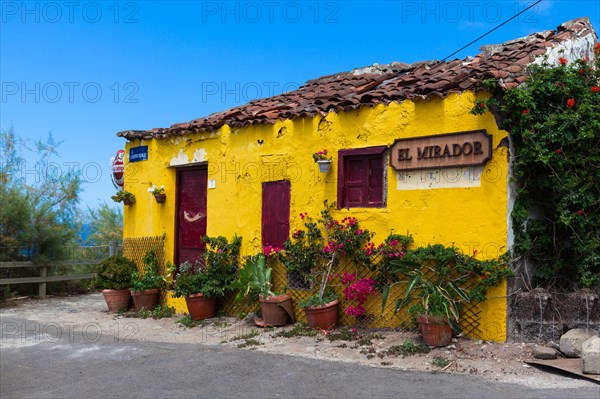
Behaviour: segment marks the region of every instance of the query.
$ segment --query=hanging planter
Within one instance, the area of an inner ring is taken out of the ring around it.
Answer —
[[[111,196],[111,199],[116,202],[123,202],[123,204],[127,206],[131,205],[135,203],[135,196],[133,193],[123,190],[119,190],[115,195]]]
[[[331,170],[332,160],[320,160],[316,162],[319,164],[319,169],[321,173],[327,173]]]
[[[164,187],[164,185],[159,187],[158,186],[154,185],[148,189],[148,192],[154,195],[155,199],[158,204],[161,204],[165,202],[166,198],[166,193]]]
[[[327,149],[325,149],[312,154],[313,159],[317,164],[318,162],[319,168],[321,173],[328,173],[331,169],[332,159],[328,154],[328,153]]]

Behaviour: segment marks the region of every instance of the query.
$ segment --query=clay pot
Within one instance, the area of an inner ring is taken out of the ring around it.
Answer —
[[[165,202],[166,198],[166,194],[154,194],[155,199],[158,204],[161,204]]]
[[[128,199],[123,199],[123,204],[127,206],[132,205],[132,202]]]
[[[139,311],[143,309],[151,310],[155,308],[158,303],[159,294],[159,290],[158,288],[152,289],[140,291],[130,291],[133,298],[135,311]]]
[[[129,289],[117,290],[106,289],[102,291],[103,295],[108,307],[108,311],[111,312],[123,311],[127,310],[131,296]]]
[[[418,321],[423,340],[426,345],[440,347],[446,346],[450,344],[452,337],[452,329],[449,324],[446,317],[434,316],[419,316]]]
[[[324,305],[305,307],[304,309],[308,325],[313,329],[328,330],[332,328],[336,325],[338,316],[338,305],[339,301],[337,299]]]
[[[261,304],[262,315],[261,326],[281,326],[286,324],[289,318],[293,321],[293,316],[292,299],[290,294],[281,294],[283,295],[265,297],[261,295],[258,297]]]
[[[192,294],[185,298],[189,314],[192,320],[201,320],[209,318],[215,317],[216,313],[216,308],[217,302],[216,298],[205,298],[201,292],[196,294]]]

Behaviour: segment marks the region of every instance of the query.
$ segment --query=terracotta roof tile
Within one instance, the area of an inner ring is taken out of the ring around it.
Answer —
[[[116,135],[129,139],[154,138],[183,135],[195,132],[209,132],[217,130],[226,124],[234,128],[260,124],[272,124],[279,120],[325,115],[332,110],[339,112],[356,110],[361,107],[398,101],[425,99],[431,97],[444,97],[450,93],[457,93],[468,90],[477,91],[482,81],[491,77],[502,78],[501,83],[508,89],[525,81],[525,67],[535,60],[535,56],[542,56],[548,49],[574,37],[584,37],[591,34],[596,39],[595,33],[588,18],[580,18],[563,24],[554,31],[544,31],[496,45],[481,46],[481,54],[461,60],[457,59],[445,62],[435,61],[426,61],[409,64],[396,62],[385,65],[374,65],[342,73],[333,74],[310,80],[296,90],[269,98],[253,100],[249,103],[187,122],[175,124],[168,128],[157,128],[146,131],[133,130],[120,132]]]

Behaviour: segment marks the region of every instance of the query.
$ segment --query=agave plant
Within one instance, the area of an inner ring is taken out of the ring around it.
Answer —
[[[232,283],[230,287],[238,291],[235,298],[238,302],[245,298],[251,303],[257,301],[260,295],[267,296],[272,296],[276,294],[272,291],[271,275],[272,277],[272,268],[266,266],[266,257],[261,254],[246,259],[246,263],[244,267],[240,269],[238,279]]]

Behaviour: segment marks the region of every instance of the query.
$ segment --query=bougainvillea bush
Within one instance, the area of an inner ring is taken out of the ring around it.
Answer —
[[[531,65],[528,70],[529,76],[524,85],[505,91],[496,89],[491,99],[476,102],[471,113],[480,114],[496,108],[503,120],[501,128],[509,131],[514,150],[513,171],[517,189],[517,197],[512,215],[515,234],[515,253],[535,265],[534,284],[561,289],[598,286],[600,282],[600,44],[596,42],[594,57],[570,61],[561,56],[557,65],[550,65],[546,60],[539,65]]]

